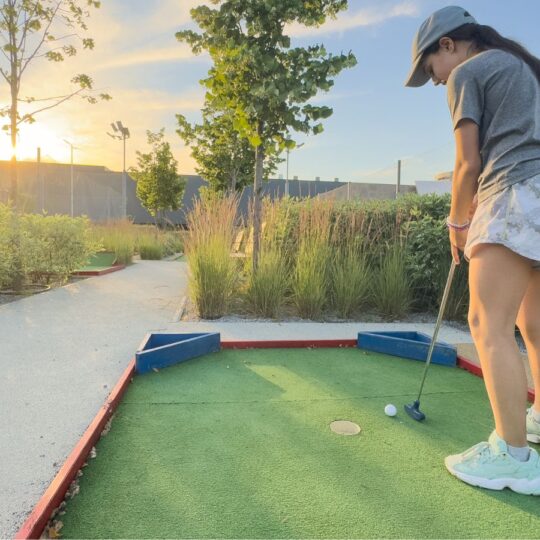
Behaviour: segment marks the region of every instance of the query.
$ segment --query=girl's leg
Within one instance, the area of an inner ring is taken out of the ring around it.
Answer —
[[[520,447],[527,446],[525,409],[527,405],[527,385],[526,374],[515,338],[515,325],[520,306],[531,280],[532,268],[529,260],[498,244],[480,244],[475,247],[471,255],[469,270],[470,305],[468,318],[472,336],[478,352],[494,417],[497,434],[511,446]]]
[[[531,278],[519,311],[516,323],[525,342],[535,390],[535,398],[534,407],[536,411],[540,412],[540,270],[533,270]]]

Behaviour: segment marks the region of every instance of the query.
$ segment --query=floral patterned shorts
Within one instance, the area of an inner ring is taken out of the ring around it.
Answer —
[[[475,245],[485,243],[495,243],[504,245],[513,251],[533,261],[533,268],[540,271],[540,174],[529,179],[512,185],[493,195],[479,204],[473,217],[467,238],[464,254],[467,261],[469,261],[472,249]]]

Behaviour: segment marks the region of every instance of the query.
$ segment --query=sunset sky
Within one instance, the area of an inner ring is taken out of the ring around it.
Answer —
[[[19,159],[33,159],[39,145],[45,160],[69,162],[69,147],[63,140],[68,139],[78,148],[75,152],[75,163],[104,165],[114,170],[122,170],[122,143],[107,136],[112,121],[121,120],[130,130],[132,136],[127,145],[127,168],[136,164],[135,150],[146,151],[146,130],[157,131],[164,126],[182,174],[195,174],[195,166],[190,153],[176,133],[175,113],[182,113],[191,121],[199,121],[205,93],[199,82],[205,76],[211,64],[208,55],[193,56],[189,48],[175,41],[175,31],[188,28],[196,29],[188,11],[202,0],[105,0],[88,21],[89,35],[97,41],[93,52],[84,52],[59,64],[43,61],[33,64],[23,80],[21,95],[39,98],[65,94],[70,88],[69,79],[79,72],[92,76],[97,91],[110,93],[114,100],[91,105],[76,99],[37,116],[35,124],[22,126],[18,152]],[[325,122],[325,131],[317,136],[297,135],[297,142],[306,144],[290,154],[290,177],[325,180],[395,182],[397,160],[402,159],[402,182],[408,184],[432,178],[437,172],[453,169],[453,140],[444,87],[404,88],[403,83],[409,69],[411,41],[419,25],[433,11],[450,3],[438,0],[349,0],[349,11],[320,28],[291,27],[286,30],[298,47],[322,42],[331,53],[354,51],[359,62],[355,68],[343,71],[328,94],[320,94],[312,101],[333,107],[334,115]],[[463,4],[481,23],[493,26],[504,35],[519,40],[540,57],[540,2],[536,0],[499,1],[487,0],[470,0]],[[11,153],[8,135],[0,134],[0,159],[9,159]],[[6,82],[1,80],[0,99],[3,106],[7,105],[9,93]],[[286,175],[284,162],[276,174]]]

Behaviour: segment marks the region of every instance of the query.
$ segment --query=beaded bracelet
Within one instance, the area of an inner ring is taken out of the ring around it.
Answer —
[[[448,216],[446,219],[446,223],[447,227],[455,230],[460,231],[467,229],[470,225],[470,221],[468,220],[463,224],[461,225],[453,223],[450,220]]]

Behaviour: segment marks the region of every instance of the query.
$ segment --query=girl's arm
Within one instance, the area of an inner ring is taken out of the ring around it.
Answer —
[[[482,165],[479,147],[479,129],[477,124],[471,120],[467,119],[463,119],[459,123],[455,130],[456,156],[452,185],[452,197],[451,208],[449,218],[451,222],[459,224],[465,223],[468,219],[470,214],[471,206],[478,187],[477,182],[482,169]]]

